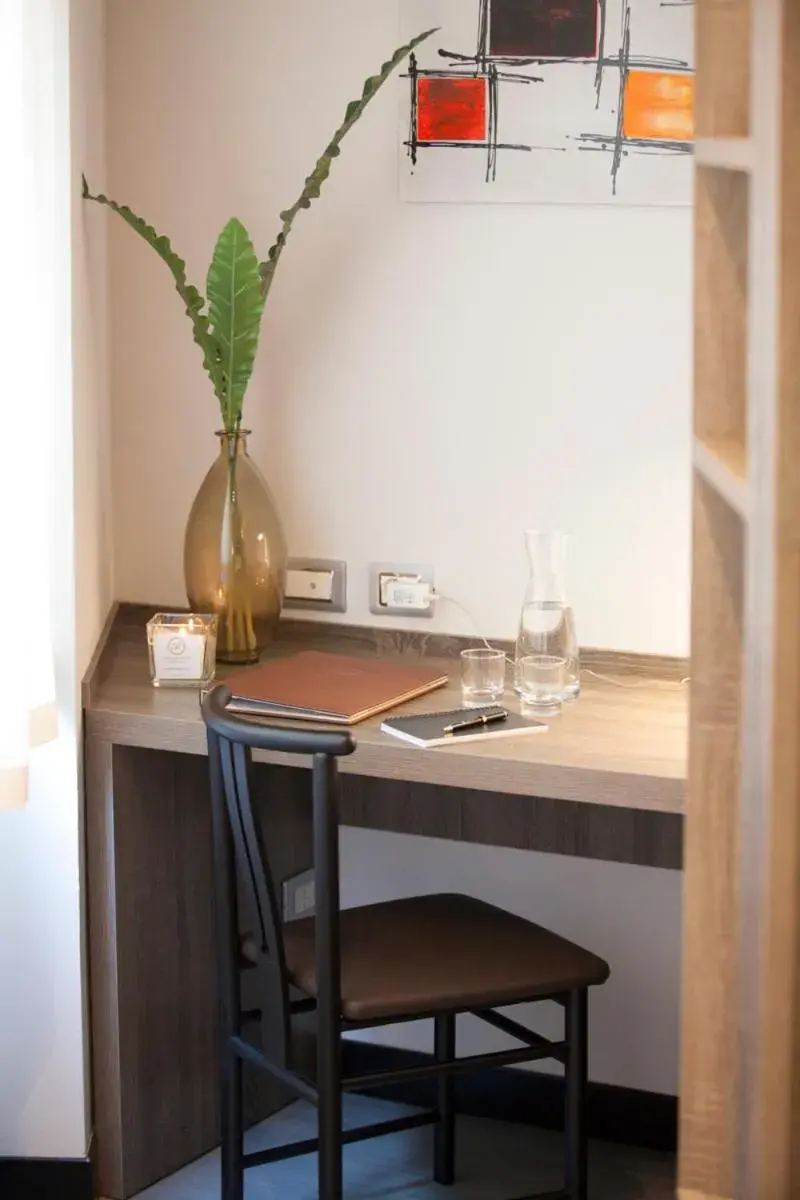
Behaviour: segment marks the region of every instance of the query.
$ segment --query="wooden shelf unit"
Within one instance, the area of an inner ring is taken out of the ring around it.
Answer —
[[[740,517],[747,519],[750,501],[745,448],[739,443],[731,441],[714,443],[694,437],[693,462],[695,471]]]
[[[754,144],[750,137],[721,138],[717,137],[696,138],[695,147],[695,158],[698,165],[734,171],[750,172],[753,165]]]
[[[800,443],[800,237],[795,222],[800,200],[800,169],[794,149],[800,123],[800,6],[787,0],[697,0],[696,25],[698,47],[695,264],[694,524],[690,738],[685,841],[684,959],[679,1197],[683,1200],[792,1200],[800,1194],[800,960],[800,500],[800,471],[794,450]]]

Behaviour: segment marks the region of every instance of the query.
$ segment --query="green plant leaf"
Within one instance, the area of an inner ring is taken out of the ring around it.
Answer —
[[[234,431],[240,424],[244,397],[252,372],[259,339],[260,326],[264,305],[257,257],[247,230],[238,219],[232,218],[225,226],[216,244],[209,269],[206,288],[209,306],[210,331],[220,352],[219,368],[222,386],[221,404],[224,424],[228,431]]]
[[[128,207],[120,204],[102,194],[95,195],[90,192],[85,175],[82,180],[83,198],[108,207],[116,213],[149,245],[153,248],[171,271],[177,291],[184,303],[193,327],[194,339],[203,353],[204,365],[215,391],[222,404],[221,379],[219,368],[220,352],[210,331],[208,316],[204,313],[205,299],[196,287],[188,283],[186,275],[186,264],[173,249],[168,238],[157,231]]]
[[[268,295],[276,268],[295,218],[300,210],[309,208],[313,200],[319,197],[322,186],[328,177],[333,159],[340,154],[340,145],[346,135],[362,115],[371,101],[398,66],[414,51],[416,47],[439,30],[434,28],[417,35],[407,44],[397,49],[390,59],[383,64],[378,74],[368,78],[364,84],[361,97],[347,105],[343,122],[336,131],[322,156],[318,159],[313,170],[306,179],[302,193],[293,206],[280,214],[283,227],[275,243],[269,250],[267,259],[260,264],[261,283],[264,296]]]

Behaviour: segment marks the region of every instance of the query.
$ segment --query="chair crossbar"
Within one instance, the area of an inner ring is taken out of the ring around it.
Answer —
[[[390,1134],[403,1132],[423,1126],[434,1124],[440,1119],[437,1111],[426,1111],[350,1130],[342,1130],[341,1139],[343,1144],[350,1144]],[[312,1138],[243,1155],[244,1168],[249,1168],[285,1160],[318,1151],[318,1138]]]
[[[342,1088],[346,1091],[358,1091],[373,1087],[380,1087],[415,1081],[435,1076],[460,1074],[484,1068],[505,1066],[551,1058],[563,1062],[567,1052],[567,1042],[547,1043],[545,1048],[535,1047],[469,1056],[453,1060],[382,1072],[371,1072],[356,1076],[347,1077],[342,1080]]]
[[[542,1048],[556,1044],[522,1025],[516,1021],[501,1014],[491,1009],[473,1009],[471,1014],[511,1037],[531,1047]]]
[[[545,1193],[540,1193],[526,1194],[525,1196],[515,1198],[515,1200],[570,1200],[570,1193],[563,1189],[556,1191],[552,1191]]]
[[[240,1037],[232,1037],[229,1043],[230,1049],[240,1058],[253,1064],[269,1073],[302,1098],[317,1106],[318,1102],[318,1091],[314,1086],[301,1076],[270,1061],[259,1049]]]

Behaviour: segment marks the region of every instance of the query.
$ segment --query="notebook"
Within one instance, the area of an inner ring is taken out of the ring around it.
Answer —
[[[270,661],[216,680],[231,689],[230,711],[252,716],[289,718],[345,725],[353,725],[388,709],[445,685],[448,679],[439,667],[405,662],[401,659],[361,658],[316,651],[304,651],[287,657]]]
[[[548,727],[543,722],[525,718],[510,711],[504,721],[454,732],[450,735],[443,732],[447,726],[502,711],[497,705],[478,708],[460,708],[450,711],[401,716],[385,719],[381,725],[381,730],[419,747],[427,748],[513,736],[546,732]]]

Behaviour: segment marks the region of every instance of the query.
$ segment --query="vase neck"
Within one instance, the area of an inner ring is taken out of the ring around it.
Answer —
[[[220,441],[220,453],[228,459],[242,455],[247,454],[247,441],[250,431],[241,429],[235,432],[229,432],[225,430],[219,430],[215,432]]]

